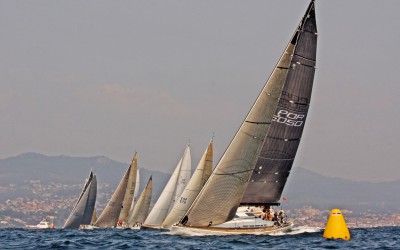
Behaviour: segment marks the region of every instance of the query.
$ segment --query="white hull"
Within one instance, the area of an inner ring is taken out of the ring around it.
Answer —
[[[250,228],[238,228],[216,227],[217,226],[211,227],[202,227],[200,228],[174,225],[171,229],[171,234],[178,235],[194,236],[199,235],[244,235],[248,234],[253,235],[265,235],[274,234],[278,232],[285,232],[290,230],[293,226],[293,222],[287,222],[279,226],[262,227]]]
[[[42,220],[39,224],[35,225],[26,225],[25,228],[28,229],[53,229],[55,228],[53,223],[51,223],[45,220]]]

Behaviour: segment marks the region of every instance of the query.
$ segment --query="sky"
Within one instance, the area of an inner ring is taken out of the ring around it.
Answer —
[[[192,151],[192,167],[196,165],[214,133],[214,162],[218,161],[234,135],[274,67],[310,2],[306,0],[212,0],[194,1],[172,0],[114,1],[10,1],[0,1],[0,159],[28,152],[35,152],[48,155],[101,156],[128,163],[136,150],[139,157],[139,166],[165,172],[172,172],[183,153],[186,143],[190,143]],[[326,176],[339,177],[351,180],[378,182],[400,180],[400,130],[399,70],[400,18],[398,14],[400,1],[348,0],[316,0],[317,25],[319,32],[316,73],[310,111],[294,167],[302,167]]]

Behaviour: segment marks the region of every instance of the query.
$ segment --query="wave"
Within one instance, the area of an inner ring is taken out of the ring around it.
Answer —
[[[290,230],[286,231],[285,232],[281,231],[274,232],[268,235],[274,236],[293,235],[301,234],[306,233],[315,233],[320,232],[324,229],[319,227],[301,226],[293,226]]]

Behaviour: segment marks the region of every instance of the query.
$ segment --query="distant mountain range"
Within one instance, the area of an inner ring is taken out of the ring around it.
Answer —
[[[400,211],[400,180],[391,182],[377,183],[352,181],[339,178],[326,177],[300,167],[294,167],[291,173],[283,194],[287,199],[282,205],[287,208],[295,208],[309,205],[321,209],[330,209],[334,207],[353,210],[357,212],[378,211],[387,212]],[[99,184],[106,183],[116,187],[129,164],[115,161],[103,156],[87,157],[50,156],[34,153],[26,153],[13,157],[0,159],[0,186],[6,186],[12,184],[16,185],[28,182],[32,180],[39,180],[43,183],[61,183],[66,185],[83,183],[92,167],[97,175]],[[141,182],[141,191],[151,174],[154,181],[154,202],[161,192],[171,174],[158,171],[152,171],[145,168],[140,168]],[[8,195],[0,192],[0,202]],[[194,161],[192,165],[197,165]]]

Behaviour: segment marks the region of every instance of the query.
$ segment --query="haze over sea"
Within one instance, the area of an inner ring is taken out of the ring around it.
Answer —
[[[153,230],[139,230],[141,231],[108,229],[100,230],[64,230],[60,229],[48,230],[4,229],[0,229],[0,249],[116,249],[193,249],[264,249],[268,248],[279,249],[395,249],[400,249],[399,243],[400,243],[399,227],[363,228],[351,229],[351,241],[337,240],[328,240],[322,237],[323,230],[318,228],[304,227],[294,227],[292,232],[272,236],[258,235],[224,236],[177,236],[164,232]]]

